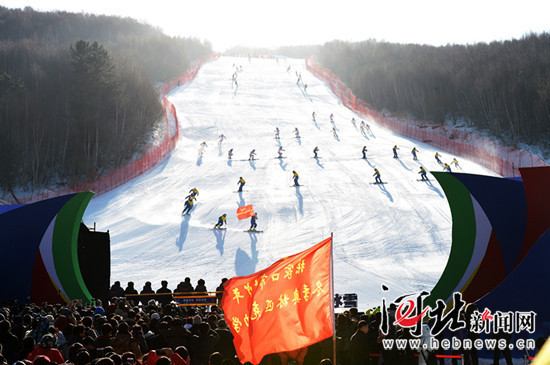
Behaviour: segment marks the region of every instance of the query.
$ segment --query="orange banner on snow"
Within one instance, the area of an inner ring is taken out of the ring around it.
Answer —
[[[254,215],[254,211],[252,205],[245,205],[247,206],[239,207],[237,210],[237,218],[240,220],[248,218]]]
[[[263,357],[268,354],[295,350],[316,343],[333,335],[331,280],[332,238],[329,238],[302,252],[282,259],[265,269],[249,276],[232,278],[225,283],[222,307],[227,321],[234,336],[234,342],[238,357],[242,363],[249,361],[253,364],[259,364]]]

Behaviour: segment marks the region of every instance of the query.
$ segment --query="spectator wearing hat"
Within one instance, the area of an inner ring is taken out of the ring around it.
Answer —
[[[124,291],[125,296],[126,295],[131,294],[138,294],[137,290],[134,287],[134,282],[130,281],[127,284],[127,286]]]
[[[11,323],[7,320],[2,320],[0,323],[0,344],[3,348],[2,353],[5,358],[9,364],[13,364],[17,359],[18,352],[19,342],[18,338],[11,331]]]
[[[175,292],[182,293],[186,293],[193,292],[194,290],[189,277],[186,277],[183,281],[179,283],[175,291]]]
[[[173,321],[170,327],[167,331],[166,335],[169,347],[175,350],[177,347],[182,346],[189,348],[192,336],[191,332],[185,328],[182,319],[176,317]]]
[[[128,323],[123,321],[119,323],[116,336],[112,338],[112,344],[113,348],[116,353],[121,355],[126,352],[131,352],[135,354],[138,358],[141,357],[142,353],[139,347],[138,340],[133,337],[129,330]]]
[[[152,297],[146,294],[154,294],[154,290],[152,289],[152,285],[150,281],[148,281],[144,284],[143,288],[140,293],[140,299],[141,303],[145,305],[147,303],[152,299]]]
[[[59,364],[65,363],[62,354],[55,348],[56,340],[53,335],[48,333],[41,338],[39,345],[25,358],[32,362],[36,359],[35,358],[41,355],[48,357],[48,362],[53,362]]]
[[[120,282],[119,281],[115,281],[113,285],[111,287],[109,293],[109,299],[121,297],[125,296],[124,295],[124,290],[121,286]]]
[[[168,283],[166,280],[162,280],[164,281],[161,281],[161,288],[160,288],[155,292],[158,294],[168,294],[173,292],[168,288]],[[172,299],[172,295],[159,295],[161,296],[157,296],[157,298],[158,302],[164,305],[170,303]]]
[[[101,332],[100,336],[97,337],[94,343],[95,348],[101,348],[105,347],[110,346],[112,345],[111,338],[111,336],[113,328],[111,324],[109,323],[104,323],[101,328]]]
[[[192,325],[190,329],[189,327],[189,331],[194,335],[198,335],[198,330],[199,326],[202,322],[202,317],[198,314],[197,314],[193,317],[192,321]]]
[[[351,360],[351,365],[365,365],[370,364],[369,339],[367,335],[369,328],[368,322],[363,320],[358,322],[356,332],[352,335],[350,340]]]
[[[223,355],[227,359],[234,359],[236,355],[236,352],[233,341],[234,337],[228,327],[227,323],[224,319],[220,319],[218,322],[216,331],[220,337],[219,341],[215,347],[215,350]]]
[[[224,287],[224,283],[228,280],[227,278],[223,278],[220,284],[216,289],[217,294],[216,292],[217,303],[220,305],[223,297]]]
[[[201,278],[202,279],[199,279],[196,286],[194,291],[198,293],[203,293],[207,292],[207,289],[205,285],[205,281]]]
[[[219,342],[220,336],[215,330],[211,330],[209,323],[203,322],[198,325],[198,334],[193,336],[192,342],[192,346],[191,359],[193,365],[207,365],[209,360],[210,355],[215,351],[215,345]]]
[[[36,342],[33,337],[28,336],[30,337],[24,337],[22,341],[21,340],[21,345],[19,349],[19,353],[18,358],[21,359],[26,359],[29,355],[35,348],[36,346]]]

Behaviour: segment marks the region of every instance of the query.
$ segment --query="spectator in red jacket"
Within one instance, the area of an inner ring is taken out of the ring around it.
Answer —
[[[42,337],[38,346],[27,356],[27,360],[32,362],[37,356],[43,355],[47,357],[52,362],[59,364],[63,364],[64,362],[63,356],[61,355],[60,351],[55,348],[56,340],[54,336],[50,334],[47,334]]]

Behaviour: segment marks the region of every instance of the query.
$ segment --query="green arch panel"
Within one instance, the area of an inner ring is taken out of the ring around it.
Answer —
[[[80,299],[86,302],[90,302],[92,297],[84,282],[78,260],[78,237],[79,229],[85,209],[95,193],[88,191],[77,194],[68,201],[59,212],[56,219],[53,235],[53,246],[52,248],[56,273],[69,300]]]
[[[452,241],[450,254],[445,268],[439,280],[432,290],[430,294],[425,300],[425,304],[434,308],[437,299],[441,299],[447,301],[463,276],[469,264],[473,254],[476,236],[476,223],[474,207],[469,190],[457,179],[447,172],[431,172],[438,181],[443,189],[450,207],[452,218]]]

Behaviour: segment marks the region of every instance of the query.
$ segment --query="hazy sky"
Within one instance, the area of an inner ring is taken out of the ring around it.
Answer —
[[[458,1],[454,0],[334,0],[330,1],[293,0],[193,0],[159,0],[155,1],[103,0],[84,1],[74,0],[2,0],[0,5],[10,8],[22,8],[28,6],[41,11],[59,10],[109,15],[128,16],[161,28],[167,34],[174,36],[191,36],[210,41],[216,51],[222,51],[234,45],[242,45],[258,47],[275,47],[283,45],[320,44],[336,39],[351,41],[359,41],[371,38],[393,42],[444,45],[450,43],[471,43],[518,38],[529,32],[550,31],[550,1],[546,0],[464,0]]]

